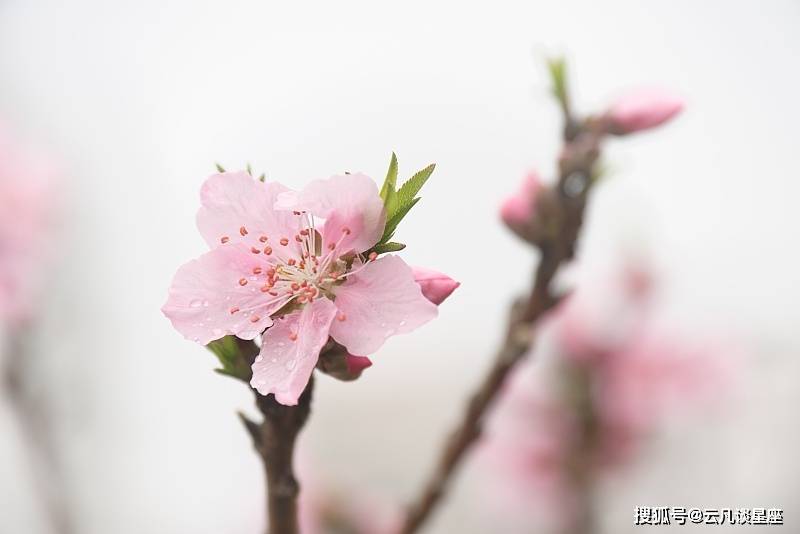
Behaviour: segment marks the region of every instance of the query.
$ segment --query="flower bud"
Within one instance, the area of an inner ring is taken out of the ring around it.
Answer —
[[[674,94],[665,91],[653,89],[647,89],[633,92],[615,102],[606,113],[605,118],[607,132],[617,135],[623,135],[654,128],[668,121],[681,112],[684,106],[683,100]]]
[[[359,378],[363,371],[372,365],[371,360],[367,357],[353,355],[347,352],[346,348],[330,340],[329,345],[321,354],[316,367],[321,371],[343,381],[351,381]]]
[[[506,199],[501,205],[500,214],[503,221],[514,233],[526,240],[530,240],[530,235],[532,232],[537,199],[542,189],[541,181],[537,172],[531,171],[526,176],[516,193]]]
[[[417,267],[412,267],[415,280],[420,287],[423,295],[432,303],[439,305],[452,294],[454,290],[460,286],[460,283],[456,281],[444,274],[430,269]]]
[[[345,357],[345,360],[348,372],[352,376],[358,377],[366,368],[372,367],[372,363],[369,357],[352,355],[348,353]]]

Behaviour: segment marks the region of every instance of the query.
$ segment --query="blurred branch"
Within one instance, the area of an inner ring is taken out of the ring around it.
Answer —
[[[43,400],[35,398],[29,390],[27,379],[30,373],[32,355],[28,349],[27,341],[28,337],[26,330],[17,330],[8,337],[8,350],[3,362],[2,378],[7,397],[19,423],[22,436],[26,445],[26,451],[30,456],[35,486],[52,530],[56,534],[71,534],[76,531],[65,499],[67,494],[64,487],[58,453],[52,426],[52,418]]]
[[[529,294],[516,300],[512,306],[505,337],[491,368],[467,405],[461,420],[452,433],[440,455],[434,470],[409,508],[401,533],[406,534],[417,532],[439,504],[456,470],[471,447],[481,435],[487,413],[512,369],[531,351],[535,326],[540,318],[561,299],[553,293],[552,283],[561,267],[573,259],[582,224],[585,208],[600,152],[599,145],[603,132],[592,127],[589,121],[577,123],[571,114],[564,71],[564,61],[550,61],[549,66],[554,85],[553,90],[564,115],[564,145],[559,162],[559,178],[555,187],[545,192],[537,203],[538,222],[544,230],[536,244],[541,254]]]

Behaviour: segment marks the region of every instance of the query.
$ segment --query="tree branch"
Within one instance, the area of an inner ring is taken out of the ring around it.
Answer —
[[[255,403],[263,418],[261,422],[255,422],[240,412],[239,417],[251,438],[254,448],[262,462],[265,475],[266,486],[267,534],[298,534],[299,530],[298,524],[297,503],[300,487],[293,470],[293,461],[296,439],[308,419],[310,412],[314,380],[313,375],[296,406],[285,406],[276,401],[274,395],[263,396],[254,389]],[[245,361],[249,370],[260,349],[251,341],[236,338],[239,349],[239,357]],[[242,377],[249,386],[249,378]]]
[[[564,148],[560,160],[559,179],[555,189],[544,191],[537,203],[537,224],[543,229],[536,243],[541,253],[530,293],[516,300],[512,307],[504,341],[497,353],[493,365],[477,390],[470,399],[462,418],[447,442],[432,473],[419,494],[409,507],[401,534],[416,533],[433,512],[445,493],[448,485],[466,453],[481,435],[487,413],[512,369],[531,351],[535,326],[539,319],[561,299],[553,293],[552,283],[560,268],[573,258],[583,219],[588,193],[592,185],[602,132],[591,128],[589,124],[578,126],[568,114],[569,107],[565,106]]]

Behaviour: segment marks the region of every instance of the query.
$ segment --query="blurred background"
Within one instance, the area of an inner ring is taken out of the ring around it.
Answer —
[[[562,283],[578,287],[630,254],[646,258],[660,279],[660,317],[688,333],[725,339],[740,375],[727,409],[661,428],[632,472],[601,494],[602,532],[633,532],[635,506],[774,507],[786,509],[787,532],[797,528],[800,431],[793,411],[799,400],[800,263],[796,124],[800,124],[799,5],[795,0],[644,3],[635,1],[439,3],[136,2],[0,0],[0,120],[7,129],[59,163],[61,222],[47,242],[56,258],[46,272],[40,315],[26,342],[35,358],[30,386],[47,396],[68,502],[81,534],[242,533],[262,529],[262,470],[234,411],[251,409],[252,395],[240,384],[212,373],[213,355],[181,337],[159,311],[176,268],[206,249],[194,225],[199,186],[217,162],[233,170],[251,163],[255,171],[293,187],[342,171],[361,171],[381,181],[392,150],[399,156],[401,178],[434,161],[438,165],[420,203],[398,232],[407,263],[440,269],[463,283],[434,321],[411,335],[394,338],[373,358],[374,366],[353,384],[318,376],[312,419],[302,436],[303,453],[319,478],[333,481],[345,497],[353,486],[403,502],[427,475],[439,446],[494,355],[511,297],[527,289],[535,257],[499,223],[498,206],[532,167],[551,178],[560,144],[558,109],[550,97],[543,58],[552,53],[565,54],[578,110],[599,111],[623,89],[649,84],[675,90],[687,100],[687,112],[659,131],[607,144],[609,175],[592,200],[577,262]],[[0,533],[48,533],[17,423],[7,406],[0,409]],[[470,462],[427,531],[434,533],[516,532],[478,505],[485,479]],[[487,281],[486,268],[501,275]]]

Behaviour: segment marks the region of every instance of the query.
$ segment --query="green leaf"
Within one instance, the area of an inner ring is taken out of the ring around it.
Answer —
[[[251,176],[253,176],[251,164],[248,162],[246,166],[246,169],[247,173]]]
[[[563,57],[557,57],[546,60],[551,79],[552,86],[551,91],[558,102],[567,120],[571,119],[571,108],[568,88],[566,62]]]
[[[266,177],[265,173],[263,173],[259,176],[258,180],[263,183],[264,182],[265,182]]]
[[[224,168],[218,163],[215,163],[215,166],[217,170],[219,173],[223,173],[226,172]]]
[[[400,207],[387,221],[383,236],[380,242],[383,243],[388,242],[391,238],[400,222],[410,210],[420,199],[420,197],[416,197],[410,202]]]
[[[396,199],[397,206],[393,212],[393,216],[401,210],[407,205],[416,202],[416,196],[429,178],[435,169],[435,164],[431,164],[416,173],[403,184],[397,192]]]
[[[380,192],[380,196],[384,201],[384,205],[386,205],[391,197],[396,193],[396,183],[398,171],[398,161],[395,153],[393,152],[385,180]]]
[[[381,254],[391,252],[396,252],[404,249],[406,246],[405,244],[394,242],[386,242],[388,243],[377,244],[372,250],[378,254]]]

